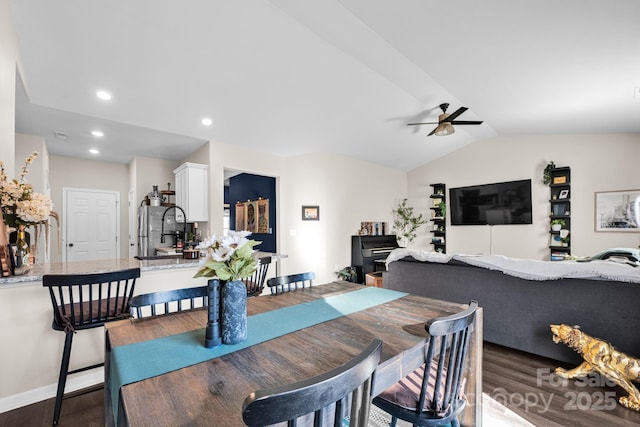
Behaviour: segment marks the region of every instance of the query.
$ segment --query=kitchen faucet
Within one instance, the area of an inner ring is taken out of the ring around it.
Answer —
[[[187,217],[185,211],[180,207],[176,205],[167,208],[164,212],[162,216],[161,237],[160,241],[161,243],[165,243],[165,235],[172,235],[175,233],[164,233],[165,216],[168,211],[172,209],[180,209],[181,212],[182,210],[184,220],[183,225],[184,223],[183,238],[186,239],[187,225]]]

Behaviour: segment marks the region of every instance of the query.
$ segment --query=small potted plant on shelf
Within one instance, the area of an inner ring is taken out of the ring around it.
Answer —
[[[552,180],[551,172],[555,167],[554,161],[550,161],[546,166],[543,172],[543,185],[547,185],[551,184]]]
[[[566,221],[563,219],[555,219],[551,221],[551,227],[552,231],[559,231],[566,225]]]

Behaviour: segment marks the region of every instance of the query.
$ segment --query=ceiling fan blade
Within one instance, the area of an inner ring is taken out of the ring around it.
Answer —
[[[459,109],[452,113],[446,118],[442,121],[445,122],[451,122],[456,118],[466,111],[469,108],[465,107],[460,107]]]
[[[417,125],[432,124],[439,124],[439,122],[425,122],[423,123],[408,123],[407,126]]]
[[[434,135],[437,129],[437,127],[433,129],[427,136],[429,136]]]
[[[450,123],[453,125],[479,125],[483,123],[483,121],[454,121]]]

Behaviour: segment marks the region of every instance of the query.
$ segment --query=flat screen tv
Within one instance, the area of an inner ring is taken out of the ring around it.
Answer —
[[[494,225],[517,224],[532,224],[532,214],[531,179],[455,188],[450,188],[450,199],[449,203],[451,220],[451,225]]]

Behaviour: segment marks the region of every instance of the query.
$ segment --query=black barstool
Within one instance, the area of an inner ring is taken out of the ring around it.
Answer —
[[[53,310],[53,316],[52,329],[62,331],[66,334],[57,390],[53,420],[53,424],[57,425],[59,419],[66,381],[68,375],[77,373],[103,366],[104,362],[70,371],[68,370],[72,343],[74,333],[79,330],[101,327],[107,322],[118,320],[130,317],[130,301],[134,290],[136,279],[140,277],[140,268],[135,268],[104,273],[73,275],[43,275],[43,286],[49,289]]]

